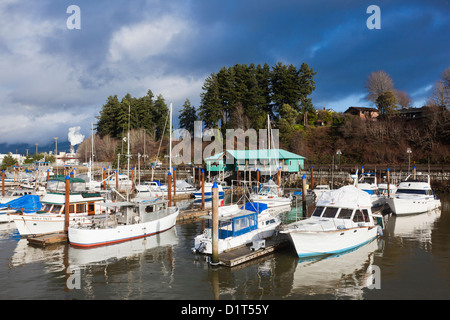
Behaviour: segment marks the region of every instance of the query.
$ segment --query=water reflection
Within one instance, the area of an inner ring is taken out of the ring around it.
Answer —
[[[331,295],[337,298],[341,298],[362,299],[363,295],[362,289],[365,288],[373,283],[372,267],[374,254],[379,248],[379,240],[373,240],[373,241],[354,250],[342,254],[329,256],[317,259],[299,260],[293,276],[292,294],[311,295]]]

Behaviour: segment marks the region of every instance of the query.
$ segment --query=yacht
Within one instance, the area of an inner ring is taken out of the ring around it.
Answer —
[[[433,210],[441,207],[441,202],[432,189],[430,183],[430,175],[409,175],[406,180],[400,183],[396,192],[391,198],[387,199],[387,203],[394,214],[399,215],[403,215],[416,214]]]

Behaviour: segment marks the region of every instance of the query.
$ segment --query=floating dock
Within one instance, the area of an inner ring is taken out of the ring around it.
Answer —
[[[265,247],[254,251],[251,249],[251,245],[242,246],[232,250],[220,253],[219,256],[219,260],[222,265],[230,267],[233,267],[238,265],[271,253],[288,245],[289,241],[286,235],[279,234],[278,236],[270,238],[265,240]]]
[[[180,221],[184,221],[196,219],[208,214],[211,210],[211,208],[206,208],[208,209],[203,210],[200,208],[196,209],[191,209],[180,211],[180,213],[177,218],[177,222]]]
[[[68,241],[68,237],[67,233],[62,232],[60,233],[55,233],[39,235],[31,237],[28,238],[28,244],[36,246],[43,247],[49,246],[55,244],[67,243]]]

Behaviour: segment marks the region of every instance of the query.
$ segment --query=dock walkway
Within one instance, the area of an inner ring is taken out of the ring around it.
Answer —
[[[266,240],[265,248],[253,251],[250,249],[251,245],[242,246],[232,250],[220,253],[219,256],[219,260],[221,264],[226,266],[231,267],[244,263],[262,256],[273,252],[286,246],[289,242],[287,236],[283,234],[280,234]]]

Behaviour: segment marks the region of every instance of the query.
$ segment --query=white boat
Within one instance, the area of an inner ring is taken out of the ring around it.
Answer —
[[[394,196],[386,200],[393,213],[397,215],[402,215],[417,214],[439,208],[441,206],[441,202],[432,189],[430,183],[430,179],[429,175],[416,176],[417,180],[412,174],[406,178],[406,180],[400,183]]]
[[[5,223],[13,221],[13,215],[17,213],[23,213],[34,212],[40,209],[42,205],[39,200],[39,196],[30,194],[26,194],[24,195],[5,203],[0,203],[0,223]]]
[[[259,240],[263,240],[272,236],[276,228],[281,222],[280,218],[276,215],[270,214],[267,210],[267,205],[263,204],[247,203],[245,207],[239,208],[236,204],[223,207],[219,207],[218,211],[219,219],[219,228],[218,251],[219,253],[251,243]],[[212,254],[212,214],[204,217],[206,221],[206,227],[202,234],[195,236],[194,245],[193,251],[205,254]]]
[[[283,196],[283,193],[280,187],[271,179],[267,183],[262,184],[260,189],[258,193],[250,195],[250,201],[255,202],[267,204],[268,209],[273,209],[278,211],[279,213],[290,210],[292,198]]]
[[[36,195],[36,191],[31,189],[23,188],[13,188],[15,189],[10,189],[5,192],[5,195],[0,197],[0,204],[4,204],[13,200],[18,199],[24,196],[25,195]]]
[[[322,194],[322,193],[327,192],[331,190],[329,185],[317,185],[312,191],[312,192],[315,196],[316,202],[319,199]]]
[[[179,210],[177,207],[168,207],[168,200],[156,199],[135,202],[109,203],[108,206],[119,208],[118,212],[105,217],[92,219],[92,224],[88,225],[77,223],[70,226],[68,232],[68,236],[70,244],[75,247],[88,248],[114,244],[140,238],[146,237],[160,233],[170,229],[175,225]]]
[[[379,183],[378,185],[379,193],[385,197],[392,196],[396,193],[397,187],[397,185],[390,183],[389,184],[389,191],[388,188],[388,183]]]
[[[132,186],[132,182],[129,178],[128,175],[120,173],[118,176],[118,184],[116,184],[116,179],[116,175],[114,175],[108,180],[107,181],[108,186],[111,188],[116,188],[116,185],[118,186],[118,190],[122,190],[120,191],[127,190],[131,190]]]
[[[47,182],[47,193],[40,201],[43,205],[42,209],[36,212],[13,215],[13,219],[18,230],[21,236],[27,236],[40,234],[60,232],[64,230],[65,216],[65,176],[54,176]],[[70,223],[84,223],[89,224],[93,216],[107,213],[107,208],[102,206],[106,201],[99,192],[90,192],[86,191],[86,184],[84,180],[77,178],[70,178],[69,213]]]
[[[356,187],[364,191],[369,194],[372,202],[372,209],[380,209],[385,203],[385,196],[381,195],[378,188],[376,175],[373,173],[362,173],[359,178]]]
[[[167,186],[165,185],[161,185],[160,181],[145,181],[140,184],[136,185],[136,189],[138,192],[139,197],[161,197],[165,195],[167,195]]]
[[[204,191],[205,201],[211,201],[212,197],[212,189],[213,183],[207,182],[205,182]],[[202,188],[200,188],[194,192],[194,195],[195,199],[202,199]],[[219,199],[223,199],[225,194],[221,185],[217,185],[218,187],[219,195]]]
[[[340,253],[347,251],[365,244],[376,238],[379,229],[374,220],[371,209],[372,205],[369,194],[353,186],[345,186],[341,188],[322,194],[311,217],[306,219],[289,224],[280,232],[288,234],[296,250],[297,254],[300,258]]]

